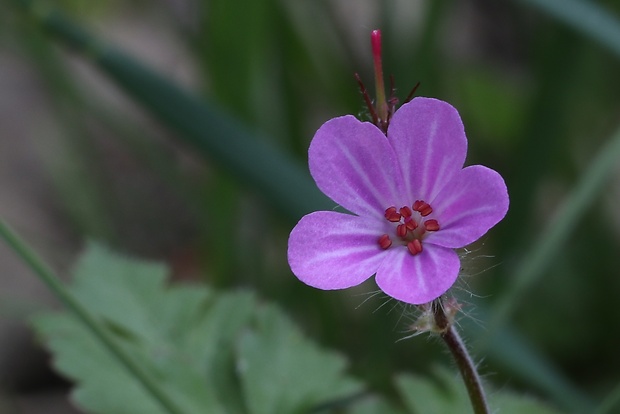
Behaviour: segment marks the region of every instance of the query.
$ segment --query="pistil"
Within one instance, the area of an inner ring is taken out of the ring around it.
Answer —
[[[383,130],[387,131],[388,115],[388,105],[386,97],[382,64],[381,49],[381,34],[380,30],[373,30],[371,34],[371,42],[374,65],[376,93],[376,105],[378,118]]]

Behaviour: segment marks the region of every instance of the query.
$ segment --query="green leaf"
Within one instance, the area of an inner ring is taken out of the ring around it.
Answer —
[[[396,382],[398,388],[403,398],[405,405],[411,413],[426,414],[459,413],[469,412],[471,408],[466,392],[463,386],[457,382],[453,375],[442,369],[437,369],[436,374],[441,378],[436,382],[420,376],[407,374],[397,377]]]
[[[246,332],[239,343],[239,369],[242,379],[242,385],[249,412],[253,414],[286,414],[307,412],[310,408],[320,403],[349,396],[362,390],[360,384],[342,375],[346,365],[345,359],[340,355],[322,350],[316,345],[307,341],[298,329],[275,306],[266,306],[258,312],[255,328]]]
[[[408,374],[397,377],[396,381],[398,389],[402,396],[406,406],[412,414],[470,413],[472,410],[467,393],[461,378],[443,368],[434,368],[435,381],[425,378]],[[558,414],[558,412],[531,398],[520,396],[510,392],[492,390],[486,386],[486,394],[489,400],[489,406],[492,412],[496,412],[504,414]]]
[[[492,395],[491,400],[491,409],[495,412],[499,412],[505,414],[520,414],[524,413],[533,414],[557,414],[560,412],[547,406],[541,402],[531,397],[503,391]]]
[[[102,321],[116,340],[135,361],[170,394],[185,413],[206,411],[216,413],[225,413],[205,373],[209,360],[205,361],[205,351],[197,353],[198,347],[192,347],[192,337],[196,337],[196,330],[208,324],[208,315],[203,310],[217,306],[217,299],[204,287],[181,287],[164,291],[165,270],[162,266],[128,259],[114,254],[97,245],[91,245],[76,267],[74,285],[69,288],[77,299]],[[163,412],[144,390],[103,346],[72,316],[66,314],[40,315],[33,320],[36,331],[44,338],[55,357],[55,368],[79,383],[73,395],[77,404],[90,412],[99,413],[155,414]],[[248,299],[240,296],[239,301]]]
[[[74,282],[68,289],[102,324],[115,341],[172,399],[183,413],[296,413],[335,400],[346,398],[360,390],[360,384],[342,374],[347,363],[342,356],[324,350],[307,340],[286,316],[273,305],[259,306],[253,295],[247,292],[216,293],[203,286],[165,286],[167,270],[161,265],[131,259],[115,254],[96,244],[90,244],[74,270]],[[66,313],[40,315],[34,318],[33,326],[52,352],[56,369],[77,383],[72,396],[77,404],[87,412],[125,414],[155,414],[164,413],[157,402],[150,398],[142,386],[77,319]]]
[[[346,411],[349,414],[404,414],[404,411],[396,408],[383,399],[376,396],[369,396],[364,398],[360,401],[356,403]]]

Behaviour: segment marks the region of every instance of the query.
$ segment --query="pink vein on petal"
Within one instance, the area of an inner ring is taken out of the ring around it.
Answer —
[[[457,111],[448,103],[434,99],[419,97],[404,105],[395,112],[388,130],[388,137],[399,159],[405,184],[411,198],[433,199],[441,189],[462,167],[466,158],[467,144],[463,125]]]
[[[396,156],[385,135],[375,125],[360,122],[352,116],[344,116],[326,122],[317,132],[311,143],[309,151],[309,164],[311,173],[318,187],[334,201],[350,211],[359,215],[381,217],[386,208],[393,204],[400,203],[404,193],[402,176],[398,167]]]
[[[405,302],[413,304],[421,304],[429,302],[445,293],[452,285],[457,278],[460,266],[460,262],[458,256],[453,250],[427,244],[424,251],[414,257],[403,250],[392,250],[377,272],[376,283],[388,295]]]
[[[385,229],[383,223],[375,219],[355,216],[343,213],[320,211],[304,216],[292,231],[289,238],[288,261],[294,274],[302,281],[308,285],[322,289],[341,289],[359,284],[374,274],[385,257],[386,251],[380,249],[377,242],[377,238]]]
[[[446,185],[432,202],[435,212],[441,219],[441,231],[431,234],[427,238],[427,242],[445,247],[454,248],[463,247],[477,240],[504,217],[508,209],[509,200],[506,186],[502,177],[495,171],[483,166],[477,165],[467,167],[460,171],[454,179]]]

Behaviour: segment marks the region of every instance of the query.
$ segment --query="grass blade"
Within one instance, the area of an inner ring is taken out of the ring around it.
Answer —
[[[620,21],[610,13],[593,1],[573,0],[520,0],[520,2],[528,4],[538,8],[552,17],[565,23],[589,37],[595,40],[613,52],[616,56],[620,58]]]
[[[78,26],[73,24],[55,10],[38,10],[36,2],[20,1],[43,28],[93,61],[130,96],[151,112],[156,118],[175,131],[206,158],[216,163],[246,186],[261,194],[285,217],[292,221],[312,211],[333,209],[334,204],[321,193],[303,168],[282,151],[251,133],[232,117],[218,110],[211,104],[187,92],[159,74],[119,51],[103,45]]]
[[[513,276],[508,279],[512,281],[512,286],[505,289],[503,297],[498,298],[489,329],[491,331],[505,324],[518,305],[519,300],[525,292],[552,264],[573,231],[577,228],[576,224],[588,211],[604,188],[605,183],[617,166],[620,158],[620,128],[619,128],[599,151],[589,168],[583,175],[565,201],[559,212],[553,218],[543,234],[532,246],[529,252],[517,268]]]

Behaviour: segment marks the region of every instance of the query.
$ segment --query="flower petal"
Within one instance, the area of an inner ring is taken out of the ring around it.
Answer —
[[[445,184],[450,181],[462,167],[466,158],[467,142],[463,125],[457,110],[448,103],[435,99],[418,97],[400,107],[395,113],[390,123],[387,136],[397,155],[401,167],[405,185],[408,190],[408,195],[411,200],[422,199],[426,201],[432,200]]]
[[[477,240],[504,217],[508,209],[509,199],[506,186],[504,180],[496,171],[480,165],[465,167],[451,182],[447,184],[431,203],[434,210],[433,216],[438,218],[441,229],[427,237],[426,242],[445,247],[454,248],[463,247]]]
[[[388,251],[379,248],[378,239],[385,231],[385,226],[379,221],[342,213],[319,211],[305,216],[300,220],[290,234],[288,245],[288,260],[293,273],[303,282],[311,286],[322,289],[341,289],[360,284],[376,272]]]
[[[362,122],[349,115],[332,119],[321,126],[311,142],[309,150],[309,163],[310,171],[319,188],[334,201],[350,211],[363,216],[382,216],[386,208],[401,203],[404,198],[402,178],[395,155],[385,135],[375,126],[366,122]]]
[[[390,249],[388,255],[377,272],[376,283],[386,294],[398,300],[412,304],[422,304],[432,301],[447,291],[454,283],[457,278],[460,266],[460,262],[458,256],[453,250],[424,243],[424,250],[413,257],[406,249]]]

